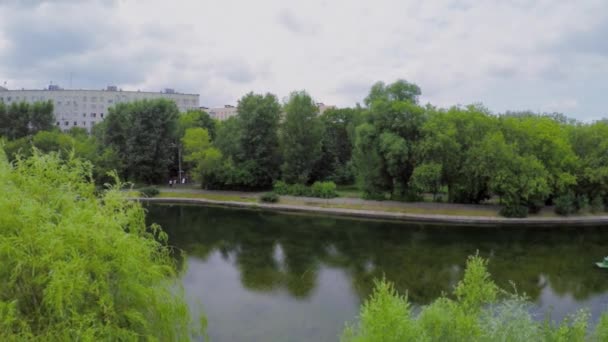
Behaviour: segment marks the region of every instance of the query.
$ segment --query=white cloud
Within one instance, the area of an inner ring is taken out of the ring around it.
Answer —
[[[601,87],[608,75],[608,49],[603,41],[608,33],[608,3],[602,0],[562,1],[483,1],[450,0],[429,2],[396,0],[362,1],[337,1],[315,0],[287,4],[279,0],[243,1],[113,1],[101,0],[86,2],[65,0],[58,2],[32,1],[0,3],[0,80],[8,79],[13,87],[43,87],[50,79],[65,84],[70,69],[75,75],[74,84],[97,88],[113,82],[122,87],[155,90],[170,86],[184,92],[200,92],[202,105],[233,103],[247,91],[274,92],[280,99],[295,89],[306,89],[320,101],[345,106],[361,102],[371,84],[378,80],[390,82],[400,77],[419,84],[423,91],[422,101],[442,106],[480,102],[497,111],[525,109],[562,111],[582,119],[606,114]],[[561,99],[574,99],[576,106],[566,103]]]

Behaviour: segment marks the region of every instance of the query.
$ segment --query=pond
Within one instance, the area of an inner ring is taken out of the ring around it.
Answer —
[[[550,313],[552,319],[559,320],[581,308],[588,308],[594,321],[608,306],[608,270],[597,269],[593,264],[608,254],[608,227],[560,228],[488,228],[437,226],[307,215],[288,214],[263,211],[180,205],[149,205],[148,221],[160,223],[169,236],[170,244],[186,251],[187,269],[182,276],[187,298],[195,307],[201,303],[209,323],[209,335],[213,341],[337,341],[346,321],[354,321],[362,302],[371,292],[374,280],[384,277],[389,280],[416,305],[425,305],[444,293],[450,293],[462,276],[466,257],[477,252],[490,260],[489,271],[501,288],[512,289],[511,281],[516,284],[518,293],[526,293],[535,304],[538,318]]]

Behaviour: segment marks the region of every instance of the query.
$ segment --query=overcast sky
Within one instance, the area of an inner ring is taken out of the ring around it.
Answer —
[[[0,0],[0,85],[6,81],[9,88],[44,88],[52,81],[66,88],[72,87],[99,89],[111,84],[130,90],[159,90],[170,86],[180,92],[199,93],[202,106],[233,104],[246,92],[272,92],[282,99],[292,90],[306,89],[317,101],[349,107],[362,100],[375,80],[390,82],[400,78],[416,83],[423,89],[421,101],[443,107],[481,102],[495,112],[510,110],[558,111],[582,120],[592,120],[608,116],[608,10],[608,0],[548,1],[516,0],[445,0],[290,1],[118,0]]]

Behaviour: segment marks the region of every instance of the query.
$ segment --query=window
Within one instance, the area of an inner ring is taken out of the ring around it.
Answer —
[[[96,122],[95,121],[91,121],[90,124],[91,126],[95,125]]]
[[[56,125],[59,126],[60,124],[59,120],[58,122],[57,120]]]
[[[64,123],[64,126],[68,126],[69,124],[68,120],[67,122],[66,120]]]
[[[83,117],[86,117],[86,113],[83,113]]]
[[[100,116],[102,119],[104,117],[104,113],[101,113]]]
[[[82,121],[82,126],[86,126],[86,122],[84,121]]]
[[[74,121],[73,124],[75,126],[77,126],[77,121]]]
[[[61,101],[57,101],[57,104],[58,106],[62,104],[62,102]]]
[[[96,117],[96,113],[91,113],[91,117],[95,118]]]

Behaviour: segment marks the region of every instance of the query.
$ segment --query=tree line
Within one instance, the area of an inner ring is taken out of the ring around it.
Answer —
[[[203,110],[179,113],[175,104],[167,100],[142,101],[117,105],[111,109],[103,122],[95,126],[90,136],[75,128],[67,133],[33,130],[34,124],[17,125],[15,119],[0,127],[8,155],[13,157],[17,151],[28,153],[24,147],[30,143],[42,150],[73,150],[96,165],[94,177],[102,183],[108,170],[116,169],[124,179],[144,183],[162,183],[170,176],[180,177],[179,170],[184,169],[207,189],[229,189],[250,190],[269,189],[279,180],[291,184],[309,185],[317,181],[330,181],[340,184],[356,184],[365,198],[419,201],[428,193],[434,200],[458,203],[482,203],[493,198],[503,204],[502,214],[506,216],[525,216],[553,203],[560,214],[570,214],[582,209],[605,210],[608,198],[608,122],[581,123],[559,114],[538,114],[530,112],[510,112],[494,114],[480,104],[442,108],[419,104],[420,87],[403,80],[388,84],[380,82],[373,85],[363,103],[351,108],[329,109],[320,115],[312,97],[304,91],[293,92],[282,104],[274,94],[247,93],[238,102],[238,115],[221,122],[212,119]],[[15,118],[20,104],[0,108],[0,115]]]

